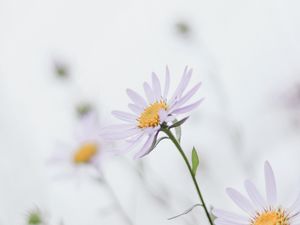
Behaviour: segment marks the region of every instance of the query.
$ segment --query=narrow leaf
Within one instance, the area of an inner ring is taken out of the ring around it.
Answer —
[[[182,213],[178,215],[174,216],[170,218],[167,219],[170,220],[171,220],[179,217],[187,214],[193,210],[193,209],[197,207],[202,206],[201,204],[196,204],[194,205],[190,208],[186,210]]]
[[[197,151],[196,151],[195,147],[193,147],[192,154],[192,171],[194,176],[195,176],[199,165],[199,159]]]
[[[170,128],[175,128],[180,126],[190,117],[186,117],[184,118],[179,121],[175,119],[173,124],[168,128],[172,129]]]

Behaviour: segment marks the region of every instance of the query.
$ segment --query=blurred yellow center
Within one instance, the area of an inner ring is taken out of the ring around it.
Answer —
[[[273,211],[269,211],[259,214],[254,220],[251,225],[289,225],[288,219],[284,212],[280,208],[279,210]]]
[[[163,109],[164,110],[168,109],[167,108],[167,104],[163,101],[158,101],[145,108],[145,109],[141,114],[138,120],[138,127],[141,128],[154,127],[158,126],[160,122],[159,111]]]
[[[97,145],[93,143],[85,143],[76,151],[74,155],[73,160],[76,164],[85,164],[90,162],[93,157],[97,154],[98,148],[97,150]]]

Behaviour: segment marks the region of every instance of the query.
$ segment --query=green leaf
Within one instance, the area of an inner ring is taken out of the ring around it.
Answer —
[[[195,148],[196,147],[193,147],[192,154],[192,171],[194,176],[196,176],[196,174],[199,164],[199,159],[198,154]]]

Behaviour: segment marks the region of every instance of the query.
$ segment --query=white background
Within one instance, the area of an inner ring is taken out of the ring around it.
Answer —
[[[228,186],[243,188],[243,179],[250,178],[259,184],[259,189],[263,191],[263,163],[267,158],[274,168],[279,185],[280,196],[284,203],[298,193],[300,181],[300,165],[299,110],[300,100],[292,106],[286,103],[300,79],[300,29],[299,0],[263,0],[244,1],[238,0],[186,1],[90,0],[83,1],[69,0],[0,0],[0,183],[0,224],[24,224],[27,212],[38,206],[46,215],[50,224],[59,224],[61,220],[66,225],[123,225],[122,219],[114,210],[102,211],[110,206],[110,199],[104,188],[87,179],[54,179],[51,167],[46,162],[58,141],[68,142],[76,123],[74,106],[81,101],[91,101],[98,110],[102,126],[115,121],[110,114],[111,109],[125,109],[128,101],[125,90],[128,86],[142,92],[141,84],[149,78],[153,70],[163,78],[165,64],[170,65],[172,88],[178,81],[185,65],[195,68],[192,82],[204,81],[198,97],[205,97],[205,101],[183,127],[183,146],[189,154],[193,145],[197,147],[200,157],[199,182],[208,204],[221,208],[237,210],[225,195],[224,188]],[[162,205],[149,194],[146,187],[142,185],[134,169],[140,162],[134,161],[130,155],[109,160],[105,163],[104,170],[123,207],[137,225],[195,224],[193,217],[201,224],[206,224],[206,219],[200,208],[195,209],[192,213],[176,220],[168,221],[168,217],[178,214],[198,202],[188,174],[177,152],[170,143],[164,142],[151,154],[142,160],[147,176],[147,186],[157,194],[166,197],[166,206]],[[66,63],[70,69],[70,79],[58,79],[53,72],[54,61]],[[181,34],[175,25],[179,23],[187,23],[191,33]]]

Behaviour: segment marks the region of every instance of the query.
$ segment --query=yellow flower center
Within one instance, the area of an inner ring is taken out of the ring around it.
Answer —
[[[254,219],[251,225],[289,225],[288,218],[284,211],[282,209],[278,209],[278,210],[267,211],[260,214]]]
[[[98,150],[98,148],[96,144],[94,143],[84,143],[75,153],[73,159],[74,163],[79,164],[86,164],[90,162],[93,157],[97,154]]]
[[[163,109],[164,110],[168,109],[167,108],[167,106],[166,102],[162,101],[157,101],[155,102],[146,108],[145,108],[138,119],[138,127],[141,128],[154,127],[158,126],[160,122],[159,111]]]

